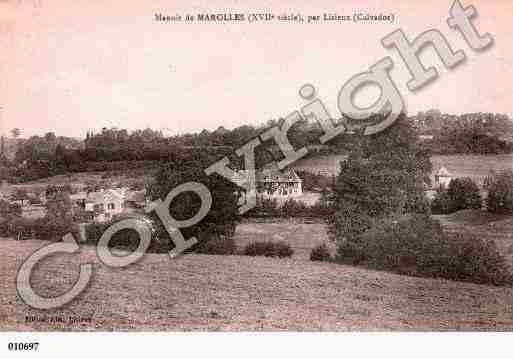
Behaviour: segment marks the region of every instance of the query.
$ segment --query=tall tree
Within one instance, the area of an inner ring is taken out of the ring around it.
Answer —
[[[349,232],[346,237],[360,233],[369,227],[373,219],[378,219],[392,215],[403,214],[407,212],[428,212],[429,208],[424,192],[425,185],[429,180],[429,174],[432,168],[428,153],[420,148],[417,133],[402,113],[394,124],[385,130],[375,135],[365,136],[358,134],[347,160],[341,163],[341,170],[334,187],[334,201],[337,212],[334,218],[333,228],[339,236],[344,236],[344,232]]]
[[[208,176],[204,173],[204,168],[213,162],[211,158],[205,154],[177,166],[171,163],[161,168],[157,174],[154,182],[148,190],[153,200],[160,199],[165,199],[169,192],[181,184],[189,182],[199,182],[203,184],[210,190],[212,197],[212,206],[205,218],[192,228],[187,228],[182,230],[186,239],[196,235],[200,240],[209,238],[216,235],[232,235],[238,218],[238,197],[236,193],[237,188],[233,183],[216,174]],[[169,209],[172,216],[179,220],[190,218],[196,214],[201,205],[201,199],[194,192],[186,192],[177,196],[173,201]],[[167,238],[167,233],[160,228],[160,236]]]

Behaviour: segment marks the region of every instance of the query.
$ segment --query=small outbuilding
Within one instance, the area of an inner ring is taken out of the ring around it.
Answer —
[[[436,188],[442,187],[447,188],[449,184],[453,178],[452,174],[449,172],[445,166],[441,166],[437,172],[435,174],[435,183],[434,183]]]

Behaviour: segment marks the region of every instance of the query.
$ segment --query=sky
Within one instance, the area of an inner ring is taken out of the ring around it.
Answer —
[[[0,1],[0,134],[9,135],[12,128],[21,128],[23,138],[52,131],[58,135],[84,137],[87,131],[110,127],[126,128],[130,130],[145,128],[161,129],[168,135],[223,127],[230,128],[245,124],[258,124],[287,115],[307,104],[297,93],[302,84],[311,83],[334,117],[338,117],[337,96],[342,85],[355,74],[366,71],[372,65],[388,55],[394,60],[391,75],[403,97],[410,114],[435,108],[447,113],[484,112],[505,113],[513,117],[513,0],[462,0],[463,6],[474,5],[480,15],[473,22],[480,33],[491,33],[495,41],[494,47],[479,53],[471,50],[458,32],[449,28],[446,22],[452,2],[444,0],[418,1],[404,0],[312,1],[199,1],[9,0]],[[425,66],[435,65],[440,76],[430,85],[413,93],[405,87],[410,76],[398,53],[381,45],[380,39],[400,27],[410,40],[425,30],[436,28],[445,35],[454,50],[462,49],[467,57],[466,63],[451,70],[446,69],[429,48],[420,54]],[[154,20],[155,12],[167,15],[229,12],[236,13],[272,12],[277,14],[301,13],[305,16],[332,13],[351,16],[355,12],[395,14],[395,23],[329,23],[303,24],[279,22],[265,23],[159,23]],[[356,99],[357,105],[372,104],[379,94],[374,87],[361,91]]]

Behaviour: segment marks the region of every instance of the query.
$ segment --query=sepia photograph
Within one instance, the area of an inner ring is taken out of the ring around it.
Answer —
[[[229,343],[238,342],[237,356],[246,356],[249,345],[267,350],[284,334],[291,346],[310,345],[309,357],[321,354],[312,348],[327,339],[335,352],[355,335],[376,333],[366,342],[391,337],[419,333],[442,339],[454,332],[472,335],[464,343],[513,330],[513,6],[512,0],[408,0],[245,1],[1,0],[0,7],[0,332],[1,352],[13,357],[24,351],[55,358],[56,334],[69,335],[68,354],[79,344],[85,354],[109,340],[98,333],[118,334],[119,345],[128,345],[181,341],[174,335],[209,335],[203,343],[204,355],[211,355],[207,343],[214,331]],[[261,336],[257,345],[247,333]]]

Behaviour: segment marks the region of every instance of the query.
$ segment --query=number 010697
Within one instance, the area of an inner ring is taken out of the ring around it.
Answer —
[[[8,344],[8,350],[11,351],[37,351],[39,344],[38,342],[23,343],[23,342],[12,342]]]

